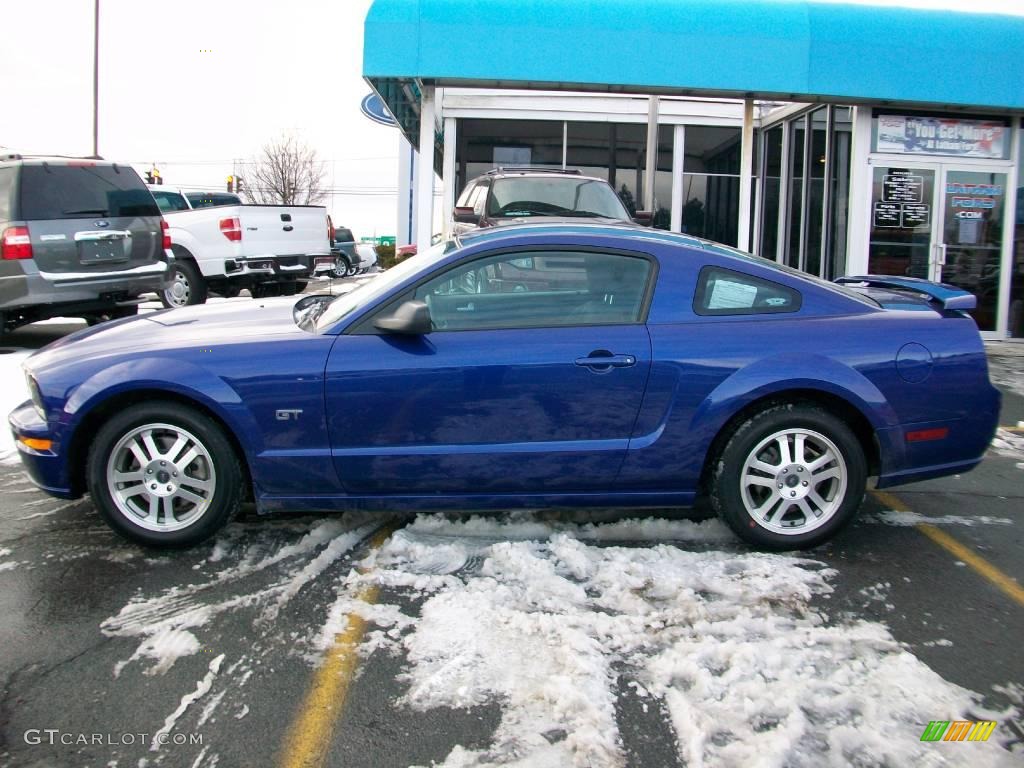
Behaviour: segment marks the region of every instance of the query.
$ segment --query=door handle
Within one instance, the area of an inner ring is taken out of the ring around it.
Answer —
[[[937,265],[942,266],[946,264],[946,257],[947,245],[944,243],[935,244],[935,261]]]
[[[589,368],[596,372],[607,372],[614,368],[630,367],[636,364],[636,358],[632,355],[613,355],[608,353],[600,354],[592,353],[590,356],[578,358],[574,361],[576,365]]]

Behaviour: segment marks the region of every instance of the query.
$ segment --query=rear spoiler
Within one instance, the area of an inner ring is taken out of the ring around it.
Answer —
[[[974,310],[977,306],[977,300],[975,295],[949,284],[934,282],[918,278],[883,275],[868,275],[864,276],[851,276],[836,278],[834,282],[852,287],[873,287],[901,291],[908,291],[925,296],[931,302],[939,303],[945,310]]]

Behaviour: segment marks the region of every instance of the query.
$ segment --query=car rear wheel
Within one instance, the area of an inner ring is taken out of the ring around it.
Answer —
[[[161,547],[185,547],[204,541],[227,523],[236,513],[241,502],[243,475],[238,457],[223,431],[207,417],[188,407],[168,402],[157,402],[130,408],[116,415],[100,428],[89,452],[87,475],[93,501],[101,515],[112,528],[126,538],[148,546]]]
[[[173,280],[171,286],[160,293],[161,300],[165,307],[172,308],[177,308],[205,303],[208,294],[206,282],[196,265],[192,261],[180,260],[175,262]]]
[[[768,408],[753,416],[734,430],[715,462],[711,485],[711,501],[716,511],[740,538],[757,547],[776,550],[799,549],[815,546],[831,538],[853,518],[864,496],[867,472],[864,454],[857,438],[845,422],[820,407],[810,404],[784,404]]]

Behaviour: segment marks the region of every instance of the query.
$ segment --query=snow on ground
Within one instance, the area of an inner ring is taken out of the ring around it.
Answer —
[[[21,366],[22,361],[31,354],[30,350],[14,348],[12,352],[0,353],[0,416],[4,420],[0,427],[0,464],[16,464],[19,460],[13,437],[6,423],[7,414],[30,397]],[[12,348],[1,348],[5,350]]]
[[[989,375],[993,383],[1010,391],[1019,396],[1024,397],[1024,344],[1017,342],[986,342],[985,346],[988,359]]]
[[[1017,434],[1001,427],[999,427],[990,447],[990,451],[999,455],[1011,458],[1017,461],[1017,468],[1024,469],[1024,434]]]
[[[863,515],[859,518],[862,522],[871,523],[881,523],[896,526],[913,526],[924,523],[934,525],[961,525],[969,527],[979,525],[1012,525],[1014,521],[1008,518],[985,516],[960,516],[956,515],[926,516],[911,511],[893,510],[887,510],[872,514]]]
[[[414,520],[345,578],[318,641],[325,648],[355,610],[378,625],[367,637],[367,647],[398,653],[405,659],[406,704],[418,710],[498,703],[503,714],[490,746],[476,751],[456,746],[442,763],[446,766],[623,766],[626,760],[616,718],[616,692],[627,685],[664,706],[677,739],[680,757],[686,765],[818,766],[823,765],[943,765],[945,754],[918,740],[931,719],[984,718],[977,695],[944,680],[895,641],[883,623],[830,617],[815,606],[830,595],[836,573],[815,560],[791,556],[706,549],[708,523],[676,526],[672,537],[685,545],[664,544],[664,521],[620,522],[613,527],[548,525],[481,517],[454,522],[435,516]],[[381,594],[423,598],[415,616],[392,604],[368,606],[352,598],[370,584],[384,588]],[[994,742],[972,745],[972,766],[1008,764],[1010,755]]]
[[[381,517],[353,514],[336,518],[275,522],[263,521],[250,525],[234,523],[217,536],[211,555],[204,561],[222,567],[210,577],[197,583],[172,586],[155,595],[139,594],[116,614],[103,621],[100,628],[106,636],[136,638],[140,643],[132,655],[115,666],[115,677],[133,661],[147,659],[155,662],[144,671],[150,675],[165,673],[179,658],[199,652],[203,645],[197,636],[217,617],[227,612],[248,608],[258,609],[254,622],[269,624],[292,598],[381,524]]]

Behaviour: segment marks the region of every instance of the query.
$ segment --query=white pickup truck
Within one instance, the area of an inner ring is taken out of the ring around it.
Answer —
[[[235,195],[185,192],[177,188],[149,185],[150,189],[168,225],[175,259],[173,283],[160,296],[165,306],[177,307],[204,303],[210,291],[226,297],[236,296],[243,289],[248,289],[254,298],[294,294],[303,290],[312,275],[334,269],[334,258],[331,254],[332,228],[325,207],[318,206],[243,205]]]

